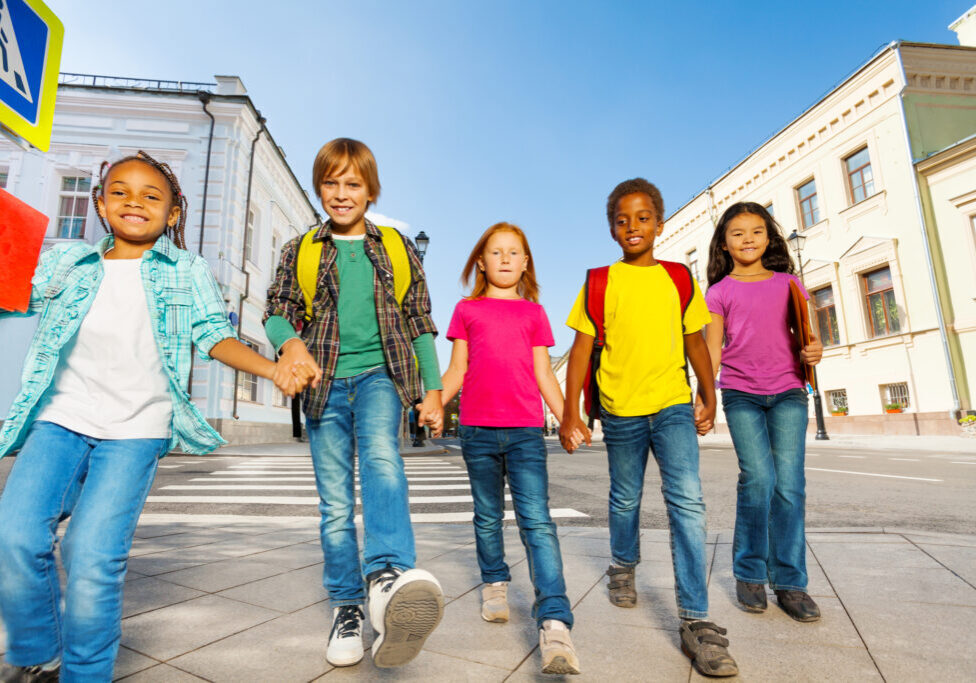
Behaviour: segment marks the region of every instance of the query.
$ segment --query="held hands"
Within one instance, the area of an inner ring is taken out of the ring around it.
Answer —
[[[425,396],[423,401],[415,406],[418,416],[418,424],[428,426],[431,430],[431,436],[434,438],[440,437],[443,430],[443,422],[444,412],[442,404],[441,390],[431,390],[426,392]]]
[[[800,358],[803,363],[810,365],[815,365],[819,363],[822,357],[823,350],[823,346],[820,340],[815,337],[811,336],[811,342],[800,350]]]
[[[318,387],[322,378],[322,370],[308,352],[303,342],[296,338],[287,341],[283,347],[279,361],[275,364],[275,370],[272,378],[275,384],[285,395],[292,397],[303,390],[310,384],[314,388]]]
[[[702,436],[712,430],[716,413],[716,406],[713,400],[710,406],[707,406],[700,395],[696,395],[694,410],[694,417],[697,433]]]
[[[589,446],[591,443],[591,432],[578,416],[564,421],[560,425],[559,436],[562,447],[571,454],[584,442]]]

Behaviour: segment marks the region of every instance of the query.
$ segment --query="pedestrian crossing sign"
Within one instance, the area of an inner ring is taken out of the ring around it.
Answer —
[[[64,30],[61,22],[41,0],[0,0],[0,124],[41,150],[47,152],[50,142]]]

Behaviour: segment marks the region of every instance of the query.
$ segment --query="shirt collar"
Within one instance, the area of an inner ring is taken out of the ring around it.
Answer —
[[[323,224],[316,232],[313,238],[313,241],[331,240],[332,236],[331,220],[327,220]],[[368,219],[364,219],[366,230],[366,234],[376,240],[382,240],[382,234],[378,228]]]
[[[178,261],[180,249],[163,233],[156,241],[152,248],[148,251],[152,252],[172,262]],[[79,258],[79,260],[93,253],[97,252],[100,257],[104,257],[105,253],[114,247],[114,235],[109,233],[98,241],[94,246],[92,251],[88,251]]]

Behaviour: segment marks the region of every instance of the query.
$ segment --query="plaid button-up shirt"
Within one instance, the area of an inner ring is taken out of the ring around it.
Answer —
[[[268,291],[265,321],[272,316],[283,316],[298,330],[310,353],[323,370],[323,380],[317,389],[308,388],[304,393],[303,409],[308,417],[319,418],[324,410],[339,354],[340,344],[337,305],[340,285],[336,261],[337,253],[329,221],[316,230],[313,240],[323,242],[322,259],[319,265],[312,321],[304,323],[305,302],[297,277],[298,250],[302,237],[293,238],[283,248],[275,279]],[[382,243],[381,231],[367,219],[364,249],[374,268],[374,297],[377,317],[387,369],[403,405],[410,406],[422,400],[421,382],[415,361],[412,340],[426,333],[437,333],[431,316],[431,307],[428,289],[419,255],[411,241],[404,239],[411,271],[411,284],[400,307],[396,301],[391,261]]]
[[[228,320],[224,302],[207,262],[203,258],[179,248],[163,234],[141,258],[140,272],[147,299],[153,334],[167,380],[173,405],[171,448],[179,444],[186,453],[207,453],[225,442],[209,425],[191,401],[186,389],[191,363],[191,341],[195,344],[201,358],[208,361],[211,348],[223,339],[236,337],[235,330]],[[0,457],[20,447],[35,416],[39,401],[52,385],[63,347],[75,336],[96,295],[104,273],[102,257],[114,244],[114,236],[108,235],[94,245],[81,242],[56,245],[42,254],[32,280],[32,290],[27,315],[41,314],[38,327],[24,363],[22,387],[0,432]],[[0,317],[20,314],[0,311]]]

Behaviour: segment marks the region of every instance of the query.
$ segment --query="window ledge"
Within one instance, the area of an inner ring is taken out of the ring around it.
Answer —
[[[886,191],[882,189],[877,191],[873,194],[860,201],[850,205],[840,210],[838,214],[848,219],[873,208],[877,205],[884,203],[886,196]],[[851,214],[850,218],[847,214]]]

